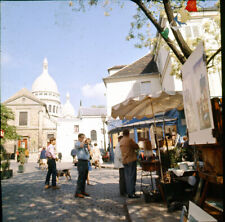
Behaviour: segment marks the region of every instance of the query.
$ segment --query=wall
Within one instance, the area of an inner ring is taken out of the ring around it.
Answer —
[[[155,92],[161,90],[161,86],[160,82],[159,77],[158,75],[144,75],[142,76],[130,79],[119,79],[116,81],[111,82],[107,83],[107,116],[111,116],[111,107],[131,97],[137,96],[140,95],[140,83],[144,81],[150,81],[151,85],[149,93]]]

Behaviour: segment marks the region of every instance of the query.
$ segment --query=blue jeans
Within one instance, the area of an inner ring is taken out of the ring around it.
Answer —
[[[55,159],[48,159],[47,163],[48,165],[48,170],[45,183],[47,185],[49,185],[50,179],[51,173],[52,175],[52,186],[56,186],[56,173],[57,175],[56,168],[56,164]]]
[[[136,161],[134,161],[127,164],[124,164],[124,169],[126,188],[127,193],[129,196],[135,194],[135,189],[136,181],[137,171],[136,169],[137,165]]]
[[[87,179],[88,171],[88,160],[78,160],[77,168],[78,170],[78,178],[77,183],[76,194],[79,194],[85,192],[85,184]]]

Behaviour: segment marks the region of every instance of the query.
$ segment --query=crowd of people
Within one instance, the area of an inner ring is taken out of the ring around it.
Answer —
[[[114,161],[114,167],[119,169],[119,191],[121,196],[126,196],[129,198],[139,198],[140,196],[136,195],[135,188],[136,184],[137,172],[137,158],[139,151],[139,147],[137,143],[129,136],[129,129],[124,129],[123,134],[118,136],[118,142],[115,148]],[[71,155],[73,158],[73,162],[77,167],[78,173],[77,184],[74,196],[77,198],[83,198],[90,195],[85,191],[86,184],[91,186],[90,182],[89,173],[92,169],[92,164],[96,168],[101,168],[102,160],[101,152],[96,143],[95,142],[93,147],[90,139],[85,137],[83,133],[78,134],[78,140],[75,144],[75,147],[71,151]],[[50,139],[50,144],[47,148],[47,150],[44,146],[40,154],[40,160],[38,164],[47,162],[48,167],[48,171],[46,176],[45,185],[45,190],[51,187],[54,189],[59,189],[60,187],[56,185],[56,176],[57,172],[56,167],[56,161],[58,161],[59,155],[57,156],[56,148],[55,147],[56,141],[55,137]],[[50,177],[52,174],[52,186],[50,186]],[[61,154],[60,158],[62,158]]]

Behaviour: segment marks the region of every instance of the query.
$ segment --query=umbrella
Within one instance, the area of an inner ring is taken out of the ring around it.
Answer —
[[[135,118],[140,119],[145,117],[149,118],[154,117],[154,124],[155,128],[154,132],[155,136],[156,146],[158,150],[160,165],[161,177],[163,181],[163,174],[162,170],[160,153],[156,132],[156,125],[155,114],[168,111],[175,108],[179,110],[183,109],[183,97],[181,92],[170,92],[160,91],[150,95],[139,95],[141,96],[131,98],[124,101],[123,102],[113,106],[111,115],[114,119],[115,118],[119,117],[121,119],[125,119],[124,118],[129,120],[135,117]],[[167,153],[168,151],[168,144],[167,146]],[[166,143],[167,145],[167,140]]]
[[[143,95],[136,97],[131,98],[124,101],[112,107],[112,111],[111,116],[114,118],[120,117],[118,118],[122,119],[126,118],[125,119],[129,120],[135,117],[135,118],[140,119],[144,117],[150,118],[156,116],[154,115],[161,112],[165,112],[170,110],[176,108],[179,110],[183,109],[183,97],[181,93],[179,92],[170,92],[160,91],[156,93],[149,95]]]

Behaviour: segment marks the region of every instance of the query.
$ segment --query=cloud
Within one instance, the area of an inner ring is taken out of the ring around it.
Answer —
[[[87,84],[85,85],[81,88],[82,92],[82,96],[88,99],[92,99],[92,102],[97,103],[104,103],[105,105],[106,99],[106,95],[105,97],[106,89],[104,83],[97,83],[93,85]]]

